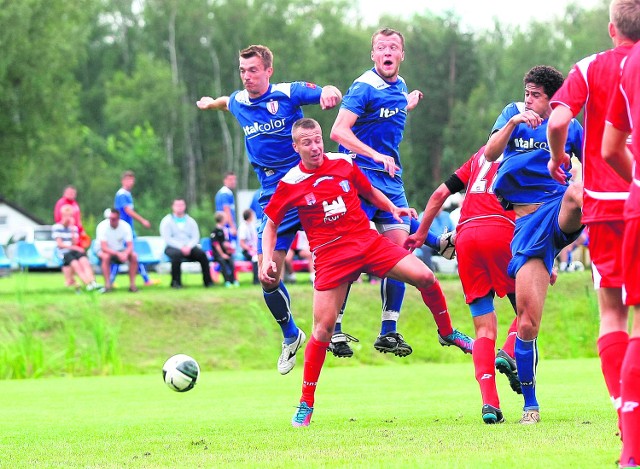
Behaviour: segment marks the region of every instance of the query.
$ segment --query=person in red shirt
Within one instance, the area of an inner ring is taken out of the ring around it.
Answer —
[[[513,390],[518,393],[522,393],[514,356],[514,348],[518,321],[514,318],[505,343],[496,358],[497,321],[493,300],[496,294],[500,297],[507,295],[515,311],[515,281],[507,273],[507,267],[512,257],[510,246],[515,227],[515,212],[504,210],[492,190],[493,181],[502,158],[492,162],[484,159],[484,145],[446,181],[439,186],[429,199],[419,228],[404,244],[405,248],[412,250],[422,246],[432,223],[443,204],[450,195],[466,189],[466,195],[462,203],[460,219],[453,234],[458,261],[458,269],[466,302],[469,306],[474,322],[476,338],[472,352],[476,378],[479,384],[483,401],[482,412],[483,421],[488,424],[504,423],[496,386],[494,365],[502,373],[506,374]]]
[[[84,231],[81,220],[81,211],[78,203],[76,199],[77,195],[77,191],[75,187],[71,185],[67,185],[64,189],[62,197],[57,201],[54,207],[54,223],[60,223],[62,219],[61,208],[66,205],[70,206],[73,210],[73,221],[80,234]]]
[[[292,420],[293,427],[308,426],[313,412],[316,386],[338,315],[349,285],[365,272],[381,277],[390,277],[416,286],[421,293],[423,300],[438,322],[446,322],[451,326],[445,298],[433,272],[419,259],[370,228],[369,220],[361,207],[360,196],[399,219],[403,216],[417,217],[414,208],[398,208],[380,191],[372,186],[367,178],[347,154],[325,154],[321,128],[314,119],[304,118],[297,121],[292,127],[293,147],[302,160],[283,177],[265,210],[268,219],[263,234],[263,263],[260,271],[261,281],[265,284],[278,282],[277,267],[273,257],[277,236],[277,227],[289,209],[297,208],[301,224],[306,232],[314,258],[316,274],[314,285],[313,332],[305,350],[302,395],[298,409]]]
[[[607,115],[602,144],[602,156],[624,180],[631,183],[629,197],[625,203],[624,216],[625,223],[622,247],[623,286],[626,294],[625,304],[633,307],[633,323],[629,340],[621,367],[620,378],[620,416],[623,447],[620,459],[620,467],[638,467],[640,463],[640,260],[640,126],[632,124],[640,121],[640,43],[637,42],[625,60],[619,86],[613,96]],[[631,134],[631,144],[629,149],[626,141]],[[636,18],[636,25],[640,23]]]
[[[614,48],[586,57],[575,64],[561,87],[554,95],[550,103],[553,109],[548,123],[548,139],[551,151],[549,169],[552,176],[562,183],[566,180],[561,166],[569,163],[564,148],[569,122],[583,110],[585,128],[583,146],[583,214],[582,221],[589,228],[589,248],[592,265],[593,281],[597,293],[600,313],[600,328],[597,342],[602,371],[609,394],[619,416],[620,412],[620,375],[622,363],[628,344],[628,308],[623,301],[623,260],[622,241],[624,229],[623,208],[629,194],[629,184],[604,161],[601,152],[606,113],[620,75],[620,65],[640,36],[640,5],[637,1],[613,0],[610,7],[610,22],[608,28]]]

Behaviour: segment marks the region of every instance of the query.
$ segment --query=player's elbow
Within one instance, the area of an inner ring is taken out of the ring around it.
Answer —
[[[340,144],[342,141],[342,135],[338,128],[334,125],[331,130],[330,135],[330,139]]]

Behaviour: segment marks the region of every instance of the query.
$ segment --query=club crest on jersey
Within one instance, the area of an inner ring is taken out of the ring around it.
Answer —
[[[316,198],[314,194],[312,193],[310,193],[305,195],[305,199],[308,206],[314,205],[316,202]]]
[[[339,183],[339,184],[345,193],[348,193],[350,190],[350,186],[348,181],[346,180],[344,180]]]
[[[319,177],[313,184],[313,187],[317,187],[318,186],[320,182],[327,180],[332,180],[333,178],[333,176],[321,176],[323,177]]]
[[[278,112],[279,106],[279,102],[277,101],[268,101],[266,105],[267,109],[270,113],[274,115]]]
[[[340,195],[336,200],[329,204],[327,201],[323,201],[323,207],[325,214],[324,222],[326,223],[335,221],[345,214],[347,210],[344,201]]]

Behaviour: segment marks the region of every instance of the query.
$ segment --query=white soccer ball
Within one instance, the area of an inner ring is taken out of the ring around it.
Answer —
[[[185,392],[194,388],[200,373],[200,369],[196,360],[189,356],[184,354],[178,354],[171,357],[164,363],[162,371],[165,384],[171,389],[177,392]]]
[[[456,257],[455,240],[456,231],[451,231],[445,233],[441,235],[440,240],[440,247],[438,253],[443,257],[450,260],[454,259]]]

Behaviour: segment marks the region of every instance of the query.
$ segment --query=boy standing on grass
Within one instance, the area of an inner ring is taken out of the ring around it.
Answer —
[[[392,214],[397,221],[403,216],[417,217],[414,209],[397,207],[380,191],[375,188],[347,154],[324,154],[322,130],[314,119],[304,118],[295,122],[292,128],[293,147],[302,160],[283,177],[265,210],[267,220],[263,234],[263,261],[260,272],[262,283],[273,284],[278,283],[277,266],[273,256],[277,238],[277,228],[289,209],[297,208],[301,223],[308,237],[316,268],[313,308],[314,323],[312,335],[305,350],[302,395],[298,409],[292,420],[293,427],[309,426],[314,408],[315,390],[337,319],[350,283],[356,280],[362,272],[368,272],[380,277],[390,277],[416,286],[421,293],[424,302],[438,321],[451,325],[445,298],[436,277],[422,261],[370,228],[369,221],[361,206],[359,196],[364,197],[375,206]]]

